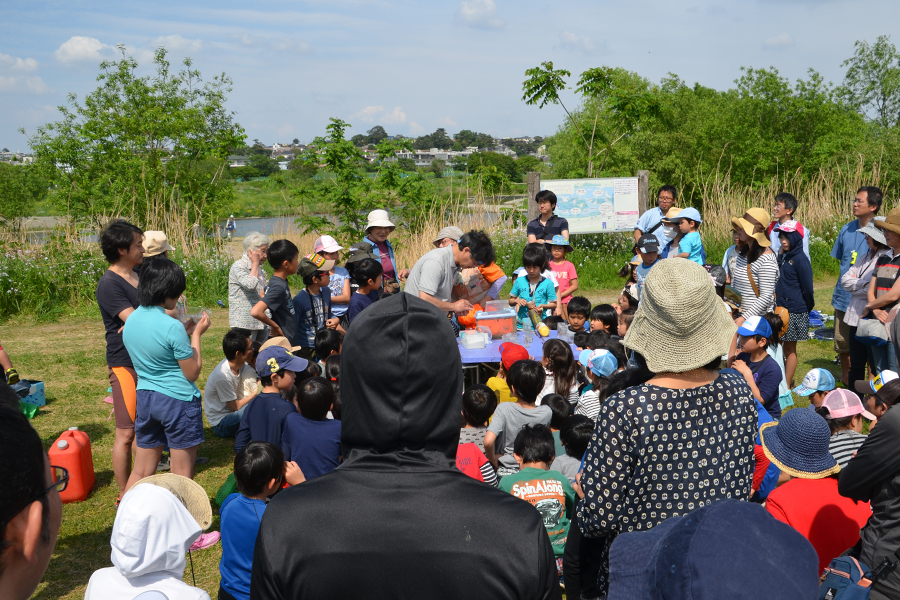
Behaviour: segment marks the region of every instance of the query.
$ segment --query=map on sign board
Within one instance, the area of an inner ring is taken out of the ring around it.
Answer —
[[[569,232],[575,234],[620,231],[632,231],[636,226],[639,216],[638,191],[638,177],[630,178],[614,178],[541,180],[541,190],[551,190],[557,195],[557,204],[555,213],[569,222]]]

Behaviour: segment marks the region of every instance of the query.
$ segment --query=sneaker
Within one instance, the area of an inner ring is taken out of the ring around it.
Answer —
[[[189,550],[192,552],[208,548],[218,543],[221,537],[220,532],[212,532],[208,533],[203,533],[194,541]]]
[[[14,368],[11,368],[6,370],[5,374],[7,383],[10,385],[13,385],[19,382],[20,380],[19,374],[17,372]]]
[[[170,471],[170,460],[168,456],[162,455],[160,460],[158,464],[157,471]]]

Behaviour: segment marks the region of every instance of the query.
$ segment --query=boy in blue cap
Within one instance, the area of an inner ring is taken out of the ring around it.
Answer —
[[[791,390],[796,394],[802,397],[808,397],[810,404],[809,408],[812,410],[821,406],[827,393],[836,388],[836,381],[833,375],[829,371],[820,368],[816,368],[809,371],[804,377],[800,385]]]
[[[282,346],[274,345],[260,351],[256,363],[256,370],[263,387],[256,399],[248,405],[241,419],[240,426],[235,437],[234,451],[238,452],[252,441],[266,441],[280,448],[284,424],[288,415],[297,412],[295,406],[281,396],[281,392],[290,390],[297,382],[310,376],[306,369],[309,361],[294,355]]]
[[[766,347],[779,344],[778,335],[773,329],[766,317],[772,314],[768,312],[766,316],[749,316],[737,331],[741,353],[736,356],[732,367],[743,375],[755,398],[761,402],[769,414],[776,420],[781,417],[781,409],[779,401],[779,386],[783,376],[779,363],[767,353]]]
[[[698,231],[702,222],[702,218],[698,210],[692,207],[689,207],[682,210],[676,218],[679,224],[679,231],[684,235],[679,243],[679,253],[676,257],[686,258],[695,262],[703,267],[705,260],[705,255],[700,235]]]

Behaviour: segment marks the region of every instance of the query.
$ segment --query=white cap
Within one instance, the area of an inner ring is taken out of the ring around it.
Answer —
[[[69,447],[67,446],[69,445],[67,441],[65,440],[61,440],[57,442],[57,447],[62,450],[64,450]]]

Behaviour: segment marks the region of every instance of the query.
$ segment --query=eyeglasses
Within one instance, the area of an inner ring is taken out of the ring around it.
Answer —
[[[8,516],[0,520],[0,526],[4,526],[23,510],[33,502],[48,494],[55,489],[60,493],[66,489],[69,479],[69,475],[68,470],[62,467],[50,465],[52,479],[54,483],[45,489],[29,498]]]

